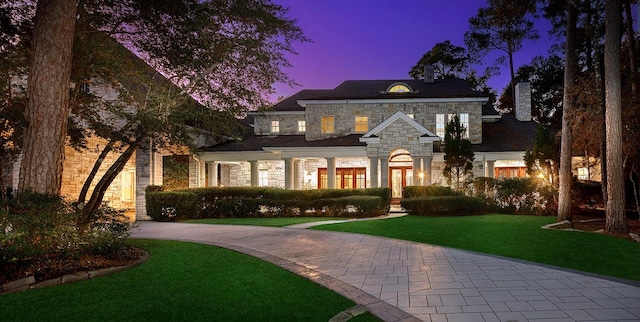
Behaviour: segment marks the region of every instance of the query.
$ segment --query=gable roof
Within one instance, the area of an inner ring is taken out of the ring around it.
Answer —
[[[465,80],[457,79],[439,79],[432,83],[426,83],[421,80],[409,79],[411,80],[349,80],[345,81],[333,89],[317,90],[303,90],[276,104],[272,107],[271,111],[304,111],[305,109],[297,102],[301,100],[344,100],[387,99],[415,99],[438,98],[486,98],[486,95],[477,91],[473,91]],[[411,88],[412,92],[400,93],[385,93],[392,84],[406,84]]]
[[[440,141],[440,138],[431,132],[411,118],[402,112],[398,111],[390,117],[371,130],[360,138],[360,142],[379,142],[380,140],[379,133],[395,122],[399,120],[404,121],[415,129],[419,131],[422,135],[419,139],[420,143],[429,142]]]

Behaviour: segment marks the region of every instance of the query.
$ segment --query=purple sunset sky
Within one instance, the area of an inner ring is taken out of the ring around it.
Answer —
[[[411,0],[399,1],[377,0],[273,0],[290,9],[288,17],[296,19],[306,36],[314,42],[294,44],[298,55],[288,56],[293,67],[283,70],[302,86],[293,88],[277,83],[275,97],[289,96],[303,89],[332,89],[345,80],[364,79],[409,79],[408,72],[419,59],[437,43],[449,40],[455,45],[465,47],[464,34],[469,28],[468,19],[477,13],[478,9],[487,6],[486,0]],[[558,41],[548,35],[549,23],[542,19],[535,23],[541,38],[537,41],[524,41],[522,50],[514,54],[515,67],[529,63],[535,55],[546,55],[552,44]],[[508,66],[502,66],[500,74],[490,79],[489,84],[499,94],[509,81]],[[486,64],[492,64],[496,56],[486,59]],[[485,67],[476,69],[482,71]]]

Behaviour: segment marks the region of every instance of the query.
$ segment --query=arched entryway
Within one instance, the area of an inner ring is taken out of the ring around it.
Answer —
[[[392,198],[402,198],[403,187],[413,185],[413,161],[409,151],[405,149],[396,149],[390,153],[389,162],[389,186],[392,190]]]

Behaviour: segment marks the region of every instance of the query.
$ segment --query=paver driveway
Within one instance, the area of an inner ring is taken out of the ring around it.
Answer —
[[[373,314],[386,321],[605,321],[640,321],[640,287],[638,283],[625,283],[538,265],[424,244],[363,235],[290,228],[173,223],[141,222],[132,235],[137,238],[168,239],[204,243],[232,249],[266,260],[315,281],[368,308]]]

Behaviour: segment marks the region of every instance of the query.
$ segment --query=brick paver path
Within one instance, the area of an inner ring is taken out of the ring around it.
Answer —
[[[198,242],[229,248],[269,261],[331,289],[359,304],[365,305],[373,314],[386,321],[555,321],[640,321],[640,284],[615,281],[543,266],[419,243],[354,234],[287,228],[171,223],[141,222],[132,235],[136,238],[168,239]]]

